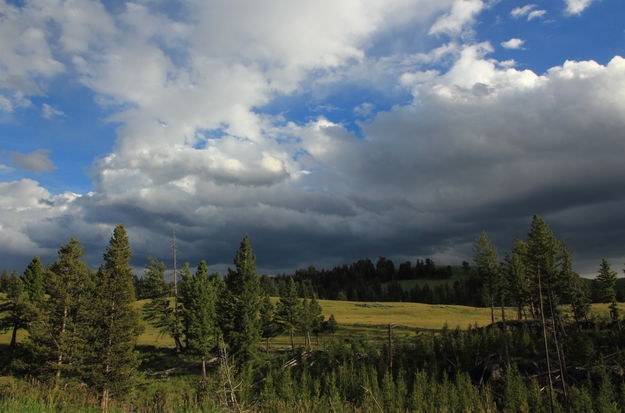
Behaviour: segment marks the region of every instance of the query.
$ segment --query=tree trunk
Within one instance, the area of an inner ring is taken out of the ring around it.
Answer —
[[[268,336],[266,339],[266,353],[269,353],[270,339]]]
[[[495,312],[494,299],[493,295],[491,294],[490,298],[491,310],[491,324],[493,324],[495,323],[494,312]]]
[[[505,351],[506,363],[509,368],[510,366],[510,361],[509,348],[507,330],[507,326],[506,322],[505,313],[504,300],[502,295],[501,300],[501,312],[503,331],[504,343]]]
[[[108,400],[109,398],[108,391],[105,387],[105,389],[103,389],[101,396],[101,402],[100,406],[102,411],[104,411],[104,412],[108,410]]]
[[[540,272],[539,268],[538,275],[539,298],[540,302],[540,310],[542,325],[545,354],[549,387],[549,392],[550,412],[553,413],[554,412],[553,389],[553,383],[551,374],[550,361],[548,347],[546,327],[544,312],[543,299]]]
[[[207,378],[206,371],[206,359],[203,355],[201,362],[201,367],[202,379],[204,382]]]
[[[182,350],[182,344],[180,340],[179,336],[175,336],[177,337],[174,337],[175,345],[175,349],[176,353],[180,353]]]
[[[293,329],[291,326],[290,331],[290,337],[292,350],[294,350],[294,344]]]
[[[10,347],[12,348],[16,346],[16,339],[18,327],[17,324],[15,324],[13,329],[10,343]]]
[[[307,349],[310,350],[312,349],[312,344],[310,336],[310,331],[307,330],[306,333]]]
[[[59,353],[58,355],[55,375],[56,381],[57,386],[60,379],[61,375],[61,370],[63,359],[63,355],[62,350],[57,343],[57,349]],[[63,316],[58,341],[61,342],[63,338],[66,328],[66,321],[68,314],[68,309],[66,305],[63,310]]]

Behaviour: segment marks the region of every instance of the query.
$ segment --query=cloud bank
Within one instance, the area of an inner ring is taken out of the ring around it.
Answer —
[[[97,262],[115,223],[127,224],[137,257],[166,256],[172,227],[179,238],[180,255],[194,263],[205,258],[214,266],[228,263],[244,233],[249,233],[263,271],[274,272],[310,265],[334,265],[365,256],[402,259],[429,256],[446,263],[469,258],[470,246],[479,231],[486,228],[505,249],[514,235],[524,236],[532,214],[540,213],[576,248],[583,249],[580,268],[592,268],[596,253],[617,258],[624,197],[616,189],[625,185],[625,166],[620,155],[625,149],[625,60],[617,56],[605,65],[590,61],[568,61],[541,74],[513,68],[510,62],[493,59],[491,43],[441,40],[462,38],[485,5],[481,0],[400,0],[389,4],[363,0],[292,2],[274,0],[266,2],[193,1],[178,10],[165,12],[150,4],[129,3],[115,11],[93,1],[33,3],[29,8],[2,4],[0,63],[8,68],[0,81],[0,90],[7,96],[37,97],[53,77],[69,74],[96,95],[97,102],[114,114],[108,119],[119,124],[114,151],[93,162],[93,192],[53,194],[31,178],[0,183],[0,227],[10,239],[2,253],[6,263],[18,263],[37,254],[52,258],[58,245],[73,234],[86,244],[91,262]],[[263,110],[278,98],[328,93],[341,88],[345,79],[410,97],[382,111],[365,101],[352,108],[363,117],[358,131],[323,116],[301,120]],[[417,30],[429,43],[396,49],[392,54],[379,54],[385,39],[403,30]],[[45,151],[40,150],[13,160],[24,169],[42,172],[54,167]],[[19,33],[29,33],[14,50],[7,46],[8,40]],[[530,4],[517,11],[519,18],[538,11]],[[520,48],[524,41],[512,38],[503,47]],[[55,37],[46,31],[53,21]]]

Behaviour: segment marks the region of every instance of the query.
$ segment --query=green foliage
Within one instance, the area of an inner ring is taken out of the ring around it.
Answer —
[[[188,282],[191,284],[185,286],[188,292],[188,300],[185,305],[184,312],[188,317],[188,339],[189,347],[201,356],[202,364],[202,376],[206,379],[205,363],[211,352],[216,346],[220,332],[217,325],[216,308],[217,296],[220,291],[220,288],[216,279],[211,280],[208,275],[208,268],[203,260],[198,267],[196,274]]]
[[[260,338],[260,322],[259,318],[260,296],[260,282],[256,272],[255,257],[248,236],[245,235],[234,258],[235,270],[229,269],[226,279],[227,292],[223,295],[222,328],[224,338],[230,349],[230,355],[234,357],[237,363],[241,364],[255,358],[257,351],[257,344]]]
[[[142,283],[142,294],[143,298],[148,298],[152,299],[164,297],[169,293],[169,289],[165,280],[165,271],[166,267],[164,262],[158,260],[152,257],[148,257],[148,263],[145,268]]]
[[[501,269],[498,256],[496,249],[492,245],[486,232],[483,230],[473,246],[474,260],[479,276],[482,281],[488,304],[491,308],[491,318],[494,323],[494,305],[496,297],[503,292],[502,284]]]
[[[597,275],[596,279],[600,287],[600,301],[606,303],[610,303],[610,316],[615,323],[619,320],[619,316],[618,307],[616,303],[616,290],[615,290],[617,275],[616,271],[612,271],[609,263],[606,259],[602,259],[598,275]]]
[[[45,292],[44,279],[44,269],[39,257],[34,257],[25,270],[23,276],[23,280],[25,287],[25,289],[31,301],[35,302],[39,302],[43,300]]]
[[[58,252],[58,259],[50,266],[46,279],[46,290],[49,297],[41,303],[41,316],[29,325],[29,347],[36,356],[33,371],[44,377],[53,375],[58,382],[64,371],[70,375],[79,374],[82,367],[86,349],[85,331],[87,319],[91,310],[93,285],[85,263],[80,260],[85,252],[77,239],[72,238],[68,244],[61,246]]]
[[[88,380],[94,388],[100,392],[103,407],[107,406],[109,398],[118,397],[128,392],[136,383],[138,360],[135,351],[136,339],[141,330],[138,315],[132,304],[135,299],[133,277],[129,263],[131,251],[127,234],[123,225],[118,225],[115,229],[109,245],[104,254],[104,263],[98,271],[94,296],[92,318],[88,334],[90,352],[87,363],[88,371]]]
[[[176,346],[177,351],[181,349],[180,338],[183,335],[188,338],[189,318],[189,313],[184,311],[184,306],[189,305],[192,295],[192,278],[189,263],[184,263],[182,270],[181,269],[182,280],[178,289],[178,301],[174,297],[159,295],[154,297],[143,306],[143,313],[146,320],[163,334],[173,338]],[[161,279],[164,284],[164,264],[159,262],[157,266],[162,270],[162,275],[153,278],[157,280]],[[156,281],[154,285],[160,285],[160,281]],[[167,289],[164,290],[166,294]]]
[[[271,338],[275,337],[283,331],[282,325],[277,321],[274,307],[270,300],[268,295],[264,295],[260,308],[260,321],[261,337],[266,340],[266,351],[269,352],[269,342]]]
[[[524,307],[528,305],[530,301],[530,281],[528,276],[525,258],[527,254],[526,249],[526,243],[516,237],[510,254],[506,254],[504,267],[505,275],[505,288],[507,288],[507,294],[513,303],[517,305],[518,319],[522,319]]]
[[[0,331],[4,332],[12,330],[10,347],[16,347],[16,338],[18,330],[27,328],[29,324],[37,317],[37,308],[31,301],[27,290],[22,279],[15,274],[8,279],[6,290],[6,297],[0,304]]]
[[[320,332],[322,327],[323,319],[322,310],[316,299],[313,296],[310,300],[306,299],[303,300],[300,308],[301,310],[296,324],[305,337],[306,345],[306,349],[311,349],[312,345],[310,337],[311,332],[317,331]]]
[[[330,334],[334,334],[338,329],[338,324],[334,316],[334,314],[331,314],[327,320],[323,322],[323,331],[325,331],[329,333]]]
[[[294,351],[294,332],[298,325],[302,311],[302,307],[297,292],[294,280],[290,276],[286,287],[282,293],[278,302],[276,315],[279,322],[289,331],[291,342],[291,347]]]
[[[9,274],[7,270],[3,270],[0,274],[0,293],[5,293],[7,290],[10,278]]]

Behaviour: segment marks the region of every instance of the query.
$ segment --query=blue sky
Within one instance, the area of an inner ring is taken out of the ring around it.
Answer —
[[[274,272],[310,265],[326,266],[382,255],[398,260],[432,257],[443,264],[470,260],[470,245],[482,228],[490,232],[503,254],[515,236],[525,237],[532,214],[541,214],[574,249],[578,271],[590,276],[604,256],[620,267],[625,259],[625,231],[618,230],[625,170],[617,155],[625,148],[625,3],[619,0],[490,1],[486,0],[358,0],[305,2],[199,1],[6,1],[0,0],[0,210],[0,225],[7,240],[0,248],[0,267],[21,269],[35,254],[51,261],[58,246],[73,234],[86,245],[88,262],[95,266],[115,223],[128,225],[138,267],[151,255],[166,258],[171,228],[180,236],[181,255],[193,263],[205,258],[216,269],[227,265],[243,234],[249,232],[263,271]]]

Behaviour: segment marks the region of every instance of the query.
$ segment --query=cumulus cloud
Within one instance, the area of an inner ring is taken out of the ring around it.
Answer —
[[[524,40],[517,38],[512,38],[509,40],[501,43],[501,46],[507,49],[521,49],[525,42]]]
[[[368,47],[399,26],[419,25],[420,33],[462,35],[485,5],[481,0],[402,0],[391,4],[361,0],[296,2],[274,1],[235,4],[227,1],[189,2],[179,15],[170,16],[148,3],[130,3],[113,14],[96,2],[86,1],[74,4],[38,3],[28,8],[5,6],[11,36],[31,29],[45,31],[49,21],[55,22],[56,37],[35,37],[28,63],[11,51],[0,54],[17,77],[12,88],[27,96],[41,91],[47,79],[71,67],[119,125],[115,148],[93,164],[93,194],[52,194],[32,179],[0,183],[0,224],[12,240],[2,254],[17,257],[39,254],[51,257],[63,238],[74,234],[90,248],[92,264],[97,261],[115,223],[127,224],[136,256],[168,255],[171,229],[176,228],[181,256],[195,263],[204,257],[213,265],[228,263],[244,232],[250,234],[262,269],[273,272],[298,266],[339,264],[364,256],[386,255],[400,259],[429,256],[445,261],[466,258],[475,235],[485,227],[505,249],[512,236],[525,234],[531,214],[543,214],[575,247],[592,238],[610,256],[623,241],[615,231],[605,238],[598,234],[619,225],[625,201],[615,189],[625,185],[625,167],[618,155],[623,153],[625,60],[617,57],[607,64],[568,61],[541,74],[514,68],[515,62],[492,59],[492,44],[454,42],[377,56]],[[363,119],[359,136],[342,123],[320,117],[298,121],[263,112],[263,107],[278,97],[309,93],[320,85],[331,88],[347,79],[392,88],[409,98],[381,112],[377,105],[358,102],[354,109]],[[46,151],[17,156],[24,169],[45,171],[54,168]],[[536,6],[528,5],[512,15],[529,19]]]
[[[50,172],[54,170],[55,166],[53,161],[49,158],[51,151],[47,149],[39,149],[30,153],[24,154],[13,152],[11,155],[11,162],[19,168],[23,170],[38,172]]]
[[[594,2],[598,0],[565,0],[566,6],[566,13],[570,15],[579,15]]]

